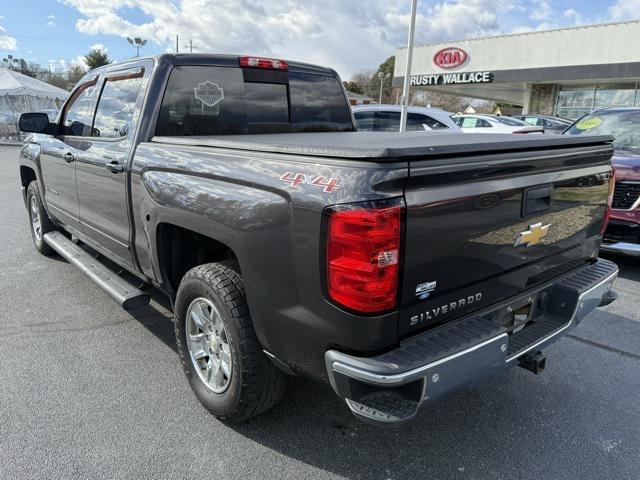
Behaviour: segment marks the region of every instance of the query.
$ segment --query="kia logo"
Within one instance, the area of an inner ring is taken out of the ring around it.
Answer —
[[[445,69],[449,69],[457,67],[465,63],[468,57],[467,51],[457,47],[448,47],[437,51],[433,58],[433,62],[438,66]]]

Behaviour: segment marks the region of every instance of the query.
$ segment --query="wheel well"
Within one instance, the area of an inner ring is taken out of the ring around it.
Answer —
[[[36,176],[35,172],[32,168],[24,166],[20,166],[20,170],[21,182],[23,187],[27,187],[31,182],[36,180]]]
[[[158,258],[163,278],[168,283],[172,296],[177,290],[180,282],[185,273],[195,266],[213,262],[226,261],[232,261],[239,272],[239,267],[237,257],[231,248],[216,240],[184,228],[170,224],[163,223],[158,226],[157,238],[158,252]]]

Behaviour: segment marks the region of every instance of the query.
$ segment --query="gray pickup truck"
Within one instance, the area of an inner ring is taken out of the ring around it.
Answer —
[[[254,57],[169,54],[107,66],[91,71],[78,83],[53,124],[41,113],[22,114],[18,127],[27,134],[19,158],[20,175],[34,243],[42,254],[58,253],[85,273],[126,309],[139,308],[150,301],[141,284],[156,287],[169,297],[175,313],[175,331],[182,368],[198,400],[217,417],[231,421],[244,421],[278,402],[289,376],[304,375],[327,382],[358,418],[381,425],[412,420],[420,406],[517,365],[539,374],[546,364],[542,349],[615,295],[610,290],[618,267],[597,257],[611,197],[612,138],[457,134],[437,132],[381,133],[357,132],[341,80],[333,70],[306,64]]]

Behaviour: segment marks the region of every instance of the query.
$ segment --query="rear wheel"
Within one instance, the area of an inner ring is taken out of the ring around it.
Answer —
[[[39,252],[45,255],[49,255],[54,252],[52,248],[44,242],[43,238],[45,234],[56,229],[55,225],[53,224],[44,208],[36,181],[32,181],[27,188],[27,203],[30,222],[30,228],[34,245]]]
[[[194,393],[203,406],[218,418],[235,422],[244,421],[266,410],[275,404],[283,394],[286,382],[286,375],[271,363],[262,350],[253,328],[247,305],[241,275],[228,265],[223,263],[212,263],[196,267],[186,273],[179,286],[175,304],[175,330],[178,349],[184,372]]]

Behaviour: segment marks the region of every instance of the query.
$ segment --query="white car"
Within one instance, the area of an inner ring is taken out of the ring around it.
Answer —
[[[375,104],[354,106],[352,108],[358,131],[385,131],[395,132],[399,131],[401,106],[397,105]],[[461,130],[451,118],[451,113],[440,109],[415,106],[409,106],[408,111],[406,131],[430,131],[434,130],[461,133]]]
[[[521,120],[502,116],[475,114],[458,114],[451,117],[454,121],[461,129],[464,133],[544,133],[544,129],[530,124]]]

